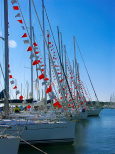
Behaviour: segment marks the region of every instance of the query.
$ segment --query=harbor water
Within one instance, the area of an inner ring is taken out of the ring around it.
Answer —
[[[69,143],[58,144],[54,144],[36,145],[36,146],[49,154],[115,154],[115,109],[103,109],[99,117],[88,117],[88,119],[87,120],[77,121],[76,124],[76,136],[75,140],[73,144]],[[41,153],[29,146],[20,146],[19,153],[20,154],[41,154]]]

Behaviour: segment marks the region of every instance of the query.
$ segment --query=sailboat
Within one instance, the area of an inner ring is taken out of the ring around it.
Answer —
[[[19,136],[24,140],[34,143],[35,142],[43,143],[62,142],[73,142],[75,137],[75,122],[66,120],[65,121],[55,120],[42,120],[34,119],[36,120],[27,119],[21,118],[23,119],[16,118],[10,119],[9,106],[9,100],[8,102],[9,94],[9,74],[8,69],[9,61],[9,57],[8,38],[8,0],[4,0],[4,6],[5,10],[4,17],[5,25],[4,23],[5,35],[4,39],[5,43],[5,97],[6,95],[4,102],[5,108],[4,112],[5,114],[5,118],[0,120],[0,125],[5,126],[10,126],[9,129],[4,131],[5,134],[10,134],[14,133],[14,134],[18,131],[16,130],[20,130]],[[12,4],[17,4],[17,1],[13,0],[11,0]],[[14,9],[19,9],[19,7],[17,6],[13,6]],[[3,128],[4,127],[0,127],[1,132]],[[22,99],[23,99],[22,95],[21,98]],[[21,22],[23,21],[18,21]],[[31,2],[30,0],[29,2]],[[7,15],[6,13],[7,11]]]
[[[87,110],[88,112],[88,116],[99,116],[100,113],[102,109],[101,108],[91,107]]]
[[[80,79],[79,65],[76,54],[76,41],[75,37],[73,37],[74,45],[74,64],[73,68],[75,75],[75,92],[77,95],[76,100],[78,104],[81,108],[81,111],[76,113],[78,115],[78,119],[87,119],[88,114],[86,108],[86,98],[85,98],[82,86],[82,83]]]

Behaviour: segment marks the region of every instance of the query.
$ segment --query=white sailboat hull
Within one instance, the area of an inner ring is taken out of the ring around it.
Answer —
[[[16,125],[12,125],[10,129],[8,129],[5,133],[11,134],[17,132],[17,127],[19,131],[20,129],[20,134],[21,138],[27,141],[32,142],[46,143],[59,142],[70,142],[74,141],[75,135],[75,122],[66,121],[64,122],[53,122],[37,123],[23,123],[25,122],[18,124],[16,122]]]
[[[99,116],[100,113],[102,109],[98,108],[94,109],[88,109],[88,116]]]
[[[18,137],[14,136],[7,136],[1,135],[0,138],[0,154],[17,154],[18,152],[18,151],[20,140]]]

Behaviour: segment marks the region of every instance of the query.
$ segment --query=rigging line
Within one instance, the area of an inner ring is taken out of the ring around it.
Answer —
[[[31,0],[29,0],[29,18],[30,32],[30,39],[31,37],[30,41],[30,45],[33,47],[32,43],[33,39],[33,37],[32,30],[33,32],[32,25],[32,15],[31,10],[32,12],[31,5]],[[33,67],[32,62],[33,64],[33,58],[31,58],[31,96],[33,99]],[[30,55],[32,56],[32,51]],[[37,66],[36,65],[36,67],[37,67]]]
[[[40,25],[41,31],[44,31],[42,30],[41,24],[39,19],[38,14],[35,7],[35,5],[34,2],[33,2],[33,6],[34,6],[35,12],[37,17]],[[74,102],[74,101],[69,87],[69,85],[65,74],[65,75],[66,82],[68,86],[69,92],[70,93],[70,96]],[[59,53],[58,53],[58,56],[59,56]],[[45,42],[47,41],[45,40]],[[61,65],[63,67],[62,64]],[[47,46],[47,43],[46,43]],[[57,50],[58,51],[58,49]],[[61,63],[61,61],[60,62]],[[32,0],[33,1],[33,0]],[[43,33],[43,32],[42,32]],[[59,57],[60,58],[60,57]],[[60,59],[59,59],[60,60]],[[64,69],[63,69],[64,70]],[[64,72],[64,71],[63,71]]]
[[[37,17],[38,21],[42,34],[43,34],[43,30],[42,27],[39,16],[38,15],[35,5],[33,0],[32,1],[34,9],[35,12]],[[43,35],[45,43],[46,43],[46,46],[48,50],[51,60],[51,61],[54,66],[54,63],[49,49],[48,48],[47,42],[44,35]],[[56,71],[56,76],[58,83],[59,86],[62,87],[59,81],[59,76],[58,78],[57,72],[55,67],[53,67],[54,71],[55,73]],[[64,93],[62,92],[61,93],[63,96],[65,100],[65,98]],[[72,98],[72,100],[73,100],[73,99]],[[66,100],[65,101],[66,103]]]
[[[28,35],[30,40],[31,40],[28,29],[27,25],[24,18],[20,4],[18,0],[17,1],[20,11],[24,24]]]
[[[29,145],[35,149],[41,152],[41,153],[48,154],[39,148],[31,144],[25,140],[20,137],[19,137],[22,141]]]
[[[70,63],[70,61],[67,55],[68,62],[68,66],[69,64],[70,68],[69,72],[72,74],[72,67]],[[74,90],[77,85],[75,79],[75,74],[73,73],[74,81],[74,85],[73,83]],[[72,81],[72,79],[69,80]],[[74,99],[75,99],[75,98],[74,97]]]
[[[2,16],[3,12],[3,1],[1,1],[1,9],[0,7],[1,12],[0,17],[1,15],[0,19],[1,18],[0,23],[1,31],[3,27],[3,21],[2,23],[3,19],[2,20],[3,14]],[[1,32],[2,34],[2,31]]]
[[[62,34],[63,33],[59,32],[60,40],[60,44],[61,54],[60,58],[61,56],[61,61],[63,65],[64,63],[64,50],[63,41]],[[63,79],[63,75],[62,73],[62,77]]]
[[[0,62],[0,67],[2,74],[2,75],[5,82],[5,77],[3,71],[1,64]]]
[[[51,26],[47,12],[45,6],[44,7],[44,8],[46,15],[49,25],[51,33],[52,34],[54,43],[57,51],[60,62],[63,73],[68,87],[70,95],[72,99],[73,100],[74,100],[71,92],[70,87],[68,82],[67,77],[65,73],[63,65],[61,61],[60,54],[59,56],[58,48],[56,44],[56,43],[53,32]]]
[[[80,54],[85,68],[89,79],[93,90],[96,98],[99,103],[99,99],[98,98],[95,90],[93,84],[89,73],[85,62],[80,48],[78,43],[76,39],[76,44],[78,48],[78,50]]]
[[[42,20],[43,32],[44,37],[45,36],[45,24],[44,11],[44,0],[42,0]],[[46,59],[45,46],[45,41],[43,36],[43,41],[42,39],[43,43],[43,50],[44,64],[45,65],[44,67],[45,71],[44,69],[44,74],[46,77]],[[47,100],[47,96],[45,92],[45,102]],[[44,87],[44,88],[46,92],[46,83]],[[51,82],[50,81],[50,83],[51,83]]]
[[[26,29],[29,39],[31,40],[31,37],[30,37],[28,28],[26,22],[24,18],[24,15],[23,15],[21,7],[19,1],[17,0],[18,6],[19,6],[21,15]],[[40,47],[39,46],[39,48],[40,48]]]
[[[73,71],[72,72],[72,67],[67,53],[68,64],[70,68],[69,72],[72,73]],[[76,79],[75,81],[76,76],[77,75],[73,73],[74,81],[74,89],[76,85],[77,87]]]
[[[19,6],[21,15],[26,29],[29,39],[31,40],[31,36],[29,34],[28,28],[25,20],[23,15],[19,1],[17,0],[18,6]],[[38,71],[36,70],[37,75],[38,74]],[[35,54],[35,50],[34,48],[34,52]],[[33,45],[32,46],[33,48]],[[37,76],[37,77],[38,77],[39,76]]]
[[[84,85],[85,83],[85,87],[83,84],[84,89],[87,93],[88,95],[89,101],[93,100],[92,99],[87,86],[85,82],[84,84],[83,81],[82,82]]]
[[[46,10],[45,5],[44,7],[45,13],[48,21],[51,33],[52,34],[54,43],[57,51],[60,62],[62,70],[64,74],[65,79],[69,90],[70,95],[72,99],[73,101],[73,99],[70,89],[68,82],[67,77],[65,73],[64,68],[62,64],[58,50],[58,48],[56,44],[56,43],[53,32],[51,26],[49,18]],[[34,3],[35,2],[33,2],[33,3]],[[32,0],[32,1],[33,1],[33,0]]]

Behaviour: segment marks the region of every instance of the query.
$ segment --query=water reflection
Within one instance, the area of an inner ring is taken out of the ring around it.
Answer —
[[[58,143],[56,144],[46,144],[48,145],[44,144],[45,145],[36,144],[35,146],[41,149],[49,154],[75,154],[75,152],[74,145],[70,143],[59,143],[61,144]],[[34,148],[30,148],[30,146],[21,146],[19,152],[19,154],[27,154],[25,153],[30,154],[41,154],[41,152],[37,152],[39,151],[32,149]]]
[[[86,120],[80,120],[80,121],[76,123],[76,138],[74,144],[75,153],[77,154],[81,154],[86,151],[87,145],[86,141],[87,133],[87,129],[90,124],[90,120],[88,119]]]

